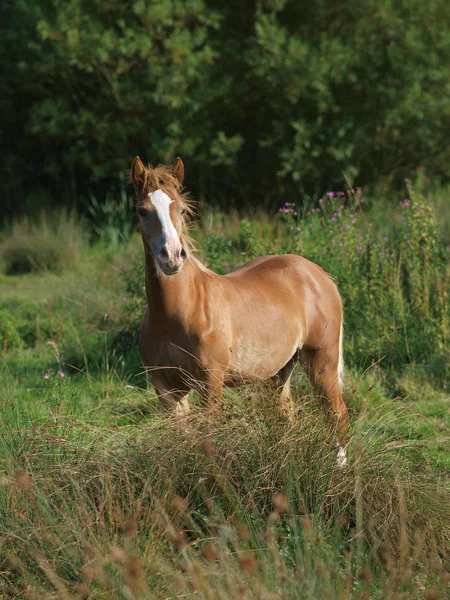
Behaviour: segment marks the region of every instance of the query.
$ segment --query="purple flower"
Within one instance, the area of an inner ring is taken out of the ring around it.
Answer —
[[[290,203],[289,202],[285,202],[284,205],[286,207],[290,206]]]
[[[46,372],[43,376],[44,379],[48,380],[49,378],[49,374],[47,373]]]
[[[125,297],[123,297],[122,299],[122,303],[123,301],[124,303],[128,301],[129,300]]]
[[[279,212],[282,213],[283,212],[283,208],[279,208]]]
[[[335,194],[335,192],[333,191],[329,191],[325,194],[330,198],[334,198]]]
[[[297,216],[298,214],[295,210],[293,213],[294,216]]]
[[[353,225],[356,224],[356,219],[354,218],[353,217],[352,222]]]
[[[336,220],[336,216],[334,215],[331,217],[331,221],[335,222]]]
[[[58,374],[59,374],[61,378],[64,378],[65,377],[65,373],[61,370],[58,370]]]
[[[361,246],[357,246],[359,247],[356,247],[356,251],[359,253],[363,252],[362,251],[362,247]]]
[[[384,241],[388,241],[388,236],[384,236],[383,239]]]
[[[321,204],[323,203],[323,199],[321,197],[319,200],[320,205]]]

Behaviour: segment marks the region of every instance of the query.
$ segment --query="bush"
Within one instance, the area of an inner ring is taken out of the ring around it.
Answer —
[[[17,330],[13,316],[7,309],[0,309],[0,349],[5,352],[14,348],[19,348],[22,346],[23,342]]]
[[[4,115],[2,135],[6,148],[0,168],[7,208],[13,213],[31,193],[24,182],[33,181],[33,188],[51,189],[55,199],[76,202],[96,182],[108,187],[128,168],[137,152],[147,160],[169,162],[179,153],[187,163],[188,182],[196,197],[211,198],[225,206],[274,204],[282,194],[294,200],[300,188],[320,195],[326,186],[343,186],[346,175],[365,183],[383,178],[400,180],[410,169],[423,163],[435,178],[449,178],[450,153],[446,134],[450,125],[450,51],[450,4],[445,0],[385,2],[362,0],[313,1],[229,2],[194,0],[173,3],[168,0],[96,3],[81,1],[10,2],[0,40],[0,49],[9,62],[0,77],[0,112]]]
[[[26,217],[14,221],[10,231],[4,234],[0,244],[0,256],[7,274],[13,274],[44,271],[59,271],[72,266],[79,260],[83,252],[87,237],[84,225],[74,212],[63,210],[50,216],[42,212],[39,221],[32,221]]]

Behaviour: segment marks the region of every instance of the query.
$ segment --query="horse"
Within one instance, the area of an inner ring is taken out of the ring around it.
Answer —
[[[298,362],[302,365],[311,384],[324,398],[336,425],[338,463],[344,465],[346,461],[345,444],[348,414],[341,392],[343,372],[343,312],[341,298],[334,281],[321,267],[303,257],[289,254],[265,256],[254,259],[228,274],[219,275],[205,267],[197,258],[192,250],[187,231],[187,217],[192,211],[192,203],[183,189],[184,165],[179,157],[173,165],[145,166],[137,156],[131,167],[131,179],[136,191],[136,205],[145,253],[145,289],[148,304],[141,327],[138,346],[145,365],[152,369],[152,380],[156,393],[164,408],[180,419],[185,419],[189,412],[189,393],[191,389],[197,390],[203,404],[213,412],[220,403],[223,386],[234,386],[253,381],[268,380],[280,393],[280,406],[293,419],[294,407],[290,391],[291,374]]]

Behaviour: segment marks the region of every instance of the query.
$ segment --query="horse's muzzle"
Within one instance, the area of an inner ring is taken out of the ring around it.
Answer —
[[[176,248],[172,248],[166,244],[156,255],[157,263],[164,274],[169,276],[178,273],[182,268],[187,255],[186,251],[181,245]]]

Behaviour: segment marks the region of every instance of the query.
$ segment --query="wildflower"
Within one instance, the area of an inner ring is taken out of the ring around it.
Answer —
[[[362,248],[361,246],[357,246],[356,248],[356,252],[360,253],[362,252]]]
[[[321,197],[319,200],[320,205],[321,204],[323,203],[323,199]]]
[[[384,241],[388,241],[388,236],[384,236],[383,239]]]
[[[342,213],[340,212],[338,212],[337,215],[338,217],[342,217]]]
[[[282,213],[283,212],[283,208],[279,208],[279,212]]]
[[[344,205],[340,205],[340,210],[343,210],[344,209]]]
[[[332,234],[333,234],[333,230],[329,230],[329,233]]]
[[[290,203],[289,202],[285,202],[284,205],[286,207],[290,206]]]
[[[325,194],[330,198],[334,198],[335,194],[335,192],[333,191],[329,191]]]
[[[293,213],[294,216],[297,216],[298,214],[295,210]]]
[[[65,373],[61,370],[58,370],[58,374],[59,374],[61,378],[64,378],[65,377]]]
[[[356,218],[355,220],[353,217],[352,222],[353,225],[356,224]]]
[[[129,300],[125,297],[122,297],[122,302],[124,302],[124,303],[128,301]]]
[[[47,373],[46,372],[43,376],[44,379],[47,380],[49,379],[49,374]]]
[[[342,242],[341,242],[339,242],[339,246],[341,246],[342,248],[343,244]]]
[[[336,220],[336,216],[334,215],[331,217],[331,221],[335,222]]]

